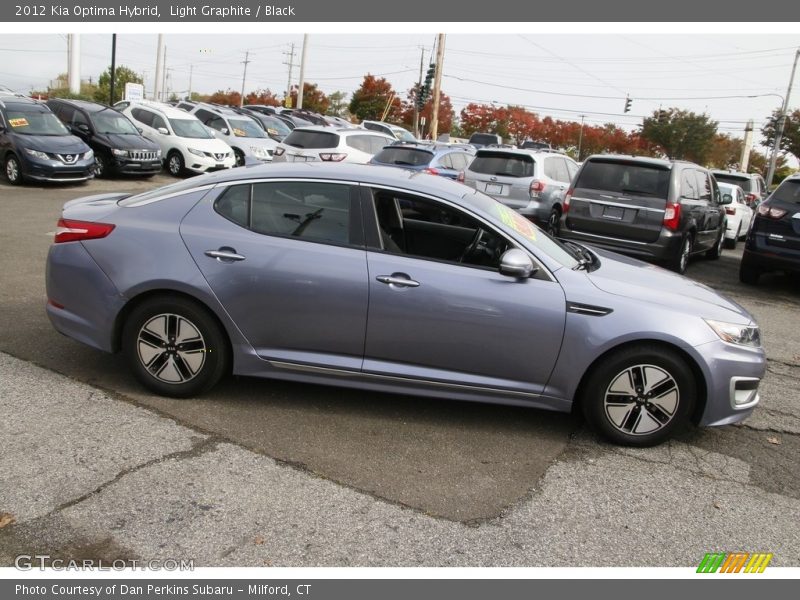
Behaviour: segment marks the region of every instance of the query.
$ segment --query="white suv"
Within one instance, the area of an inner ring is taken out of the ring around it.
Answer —
[[[274,154],[274,162],[310,162],[314,161],[333,162],[368,163],[374,155],[386,146],[396,142],[394,138],[385,134],[361,129],[312,126],[295,128],[277,147]]]
[[[190,112],[205,125],[213,130],[216,137],[230,145],[234,152],[237,166],[243,166],[248,158],[263,162],[272,161],[277,142],[269,137],[262,127],[253,117],[230,108],[217,106],[200,102]]]
[[[126,115],[141,129],[144,136],[160,145],[167,169],[174,176],[179,176],[185,172],[203,173],[234,167],[235,159],[233,151],[229,145],[215,137],[196,117],[164,103],[145,101],[130,102],[124,101],[115,104],[114,108]]]

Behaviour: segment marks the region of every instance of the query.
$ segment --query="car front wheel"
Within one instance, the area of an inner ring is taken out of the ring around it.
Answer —
[[[695,402],[696,384],[691,370],[682,357],[667,348],[635,345],[615,352],[603,359],[592,371],[585,383],[583,396],[580,400],[585,415],[590,424],[604,437],[610,441],[621,445],[645,447],[656,445],[666,440],[686,426]]]
[[[183,158],[179,152],[173,151],[168,155],[167,160],[167,168],[170,174],[176,177],[180,177],[183,173],[185,167]]]
[[[13,185],[20,185],[23,180],[20,164],[18,158],[13,154],[9,154],[6,158],[4,166],[5,175],[9,183]]]
[[[203,308],[191,301],[183,298],[156,298],[145,302],[133,309],[126,321],[123,330],[123,352],[135,376],[146,387],[160,395],[184,398],[198,395],[210,389],[226,372],[228,360],[228,347],[227,338],[217,321]]]

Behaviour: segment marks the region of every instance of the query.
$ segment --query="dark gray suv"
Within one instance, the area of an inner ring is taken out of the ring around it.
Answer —
[[[585,160],[564,200],[560,234],[563,238],[576,240],[644,259],[662,262],[675,271],[684,273],[691,255],[703,252],[711,259],[720,257],[724,240],[726,214],[716,181],[710,171],[690,162],[617,155],[595,155]]]

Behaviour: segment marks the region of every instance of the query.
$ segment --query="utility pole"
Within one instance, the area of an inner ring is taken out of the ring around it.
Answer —
[[[162,97],[161,101],[165,103],[168,99],[168,96],[166,94],[166,78],[167,68],[166,66],[167,48],[165,44],[163,51],[162,79],[162,87],[161,85],[162,93]]]
[[[419,124],[419,120],[420,112],[415,98],[414,106],[413,121],[414,137],[420,139]],[[417,94],[420,94],[422,86],[423,68],[425,50],[423,46],[420,46],[421,53],[419,77],[417,88]]]
[[[249,49],[246,53],[245,60],[242,62],[244,66],[241,91],[240,98],[240,107],[244,106],[243,105],[244,99],[245,85],[247,66],[251,61],[249,59]]]
[[[116,34],[112,34],[112,49],[111,56],[110,79],[110,89],[109,106],[114,104],[115,89],[116,51]]]
[[[286,95],[286,106],[289,107],[291,106],[291,97],[292,75],[293,68],[294,64],[295,49],[295,44],[291,42],[291,51],[283,53],[288,57],[288,61],[283,62],[288,65],[288,79]]]
[[[766,181],[768,190],[771,185],[776,167],[778,153],[780,150],[781,139],[784,131],[791,91],[793,86],[797,64],[800,57],[800,47],[796,51],[787,91],[782,108],[779,123],[776,129],[776,134],[774,142]]]
[[[433,101],[431,123],[431,139],[435,141],[438,136],[438,117],[441,88],[441,82],[444,56],[445,34],[441,33],[438,36],[436,60],[436,66],[433,93]]]
[[[747,122],[745,129],[745,135],[743,143],[742,152],[739,163],[739,170],[743,172],[747,172],[749,163],[749,159],[753,143],[754,122],[752,119]]]
[[[304,85],[304,79],[306,62],[308,45],[308,34],[304,34],[303,45],[301,55],[300,71],[298,89],[298,99],[296,108],[300,109],[303,107]]]
[[[189,82],[188,87],[188,95],[186,99],[190,101],[191,101],[192,97],[192,82],[193,68],[193,64],[190,64]]]
[[[69,57],[68,84],[70,92],[76,94],[80,94],[80,39],[79,34],[69,34]]]
[[[164,66],[163,61],[164,46],[163,41],[163,34],[158,34],[157,55],[154,80],[154,92],[153,99],[157,101],[160,99],[162,86]]]
[[[578,145],[577,154],[577,161],[580,162],[581,160],[582,136],[584,125],[584,120],[587,115],[581,114],[581,124],[580,128]]]

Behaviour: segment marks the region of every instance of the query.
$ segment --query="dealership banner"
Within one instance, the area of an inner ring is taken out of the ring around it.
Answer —
[[[743,0],[673,0],[667,4],[633,0],[618,0],[558,2],[506,0],[487,2],[472,0],[433,2],[426,0],[404,0],[400,2],[377,2],[373,0],[276,0],[270,2],[259,0],[111,0],[13,0],[0,4],[0,22],[164,22],[255,22],[276,23],[299,22],[454,22],[466,23],[497,22],[710,22],[786,22],[800,20],[800,3],[783,0],[761,0],[757,5]]]

